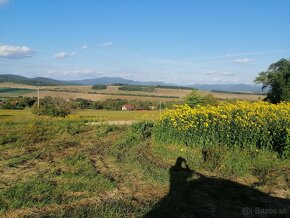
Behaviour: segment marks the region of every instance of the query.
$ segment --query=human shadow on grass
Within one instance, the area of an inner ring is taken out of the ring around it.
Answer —
[[[189,168],[184,158],[178,157],[174,166],[171,167],[169,171],[170,177],[170,186],[168,195],[161,199],[158,203],[153,206],[152,210],[147,213],[144,217],[183,217],[252,217],[289,217],[290,209],[290,201],[286,199],[278,198],[270,196],[255,189],[238,183],[223,179],[210,177],[205,176]]]

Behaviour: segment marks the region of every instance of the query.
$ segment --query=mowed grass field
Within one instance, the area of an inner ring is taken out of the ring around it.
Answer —
[[[107,89],[101,90],[95,90],[91,89],[91,86],[41,86],[40,89],[40,97],[42,98],[46,96],[59,97],[66,99],[71,99],[82,98],[91,100],[95,101],[99,101],[111,98],[112,99],[116,99],[141,100],[146,101],[146,100],[166,102],[171,101],[180,101],[187,95],[192,91],[190,90],[174,89],[170,89],[156,88],[154,92],[127,91],[118,90],[118,86],[108,86]],[[265,96],[253,94],[241,94],[221,93],[217,93],[205,91],[199,91],[199,93],[204,94],[211,94],[215,97],[219,99],[233,99],[248,100],[252,101],[265,98]],[[35,86],[26,85],[9,83],[1,83],[0,87],[5,88],[35,89],[33,90],[37,90]],[[32,92],[30,93],[26,93],[20,94],[24,96],[35,97],[37,96],[37,92]],[[89,92],[93,92],[95,94],[89,94]]]
[[[75,116],[64,118],[51,118],[32,115],[30,110],[0,110],[0,217],[105,217],[243,217],[244,208],[281,209],[281,217],[287,217],[285,211],[289,210],[289,175],[286,169],[289,164],[289,160],[282,160],[270,151],[262,151],[256,152],[255,149],[229,148],[221,146],[214,146],[207,150],[208,156],[204,159],[202,148],[185,146],[182,142],[176,145],[154,141],[154,125],[149,120],[129,126],[107,125],[86,125],[91,116],[103,116],[102,119],[115,120],[117,115],[123,119],[142,119],[143,112],[126,112],[90,111],[82,110]],[[158,113],[154,112],[150,115],[154,119],[158,119]]]
[[[115,111],[99,110],[95,110],[83,109],[81,110],[76,110],[70,115],[68,119],[71,118],[71,119],[88,120],[100,122],[105,121],[131,121],[152,120],[158,120],[160,116],[160,111],[156,110],[150,111]],[[33,119],[37,119],[40,117],[34,114],[33,114],[31,109],[17,110],[6,110],[0,109],[0,119],[3,121],[12,119],[16,121],[21,121]],[[65,119],[67,118],[48,118],[51,119]]]

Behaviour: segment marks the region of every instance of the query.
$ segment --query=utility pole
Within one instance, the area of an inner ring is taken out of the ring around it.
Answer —
[[[38,85],[37,90],[38,93],[37,106],[39,110],[40,102],[40,89]]]

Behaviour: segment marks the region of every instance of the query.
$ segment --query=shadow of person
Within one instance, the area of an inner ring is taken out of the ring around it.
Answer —
[[[187,180],[192,176],[193,172],[193,171],[190,170],[185,159],[181,157],[178,157],[174,166],[171,167],[169,171],[170,176],[170,180],[169,195],[171,195],[175,194],[180,191],[180,187],[182,187],[187,184],[188,181]],[[184,163],[184,167],[182,166]]]
[[[290,210],[290,201],[286,199],[278,198],[270,196],[255,189],[238,183],[223,179],[212,177],[208,177],[194,171],[189,168],[184,158],[178,157],[174,166],[169,169],[170,181],[169,193],[158,202],[153,207],[144,217],[150,218],[165,217],[183,217],[253,217],[288,217]]]

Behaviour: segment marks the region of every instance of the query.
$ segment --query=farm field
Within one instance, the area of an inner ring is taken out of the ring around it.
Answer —
[[[30,110],[0,110],[0,216],[7,217],[161,217],[186,217],[190,216],[223,217],[238,217],[242,215],[244,208],[268,208],[289,210],[289,158],[283,159],[271,150],[258,149],[254,147],[230,147],[219,145],[213,145],[205,149],[200,146],[186,146],[182,140],[177,143],[167,143],[161,140],[156,140],[156,126],[151,120],[158,122],[159,114],[155,111],[102,111],[82,110],[65,118],[53,118],[32,115]],[[130,126],[106,125],[86,125],[89,120],[114,120],[120,119],[125,120],[137,119],[141,121]],[[282,210],[281,215],[286,215]],[[168,134],[165,129],[164,134]]]
[[[118,86],[108,86],[108,88],[103,90],[95,90],[91,89],[91,86],[41,86],[40,89],[40,97],[42,98],[46,96],[61,97],[67,99],[71,98],[74,99],[79,98],[83,98],[95,101],[104,100],[109,98],[114,99],[118,98],[132,100],[136,99],[141,100],[149,100],[166,102],[169,101],[179,101],[191,92],[191,90],[173,89],[155,88],[154,92],[127,91],[118,90]],[[261,95],[251,94],[241,94],[221,93],[217,93],[205,91],[199,91],[199,93],[204,94],[211,94],[215,97],[219,99],[236,99],[253,101],[255,100],[262,99],[266,96]],[[0,87],[5,88],[37,89],[35,86],[18,84],[8,83],[1,83]],[[23,94],[23,96],[34,97],[38,96],[36,92],[34,92],[27,94]],[[88,94],[88,92],[92,92],[96,94]]]
[[[34,89],[20,88],[10,88],[0,87],[0,97],[11,97],[15,96],[26,95],[26,94],[34,92]]]

